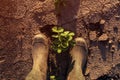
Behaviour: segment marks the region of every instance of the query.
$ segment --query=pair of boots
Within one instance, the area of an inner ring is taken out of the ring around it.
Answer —
[[[48,69],[47,62],[49,50],[49,47],[48,40],[46,36],[42,34],[38,34],[37,36],[36,34],[33,40],[32,56],[33,60],[33,66],[31,72],[27,75],[26,80],[46,80],[47,76],[47,67]],[[75,39],[76,44],[75,45],[70,52],[71,58],[72,56],[72,60],[71,64],[73,65],[70,65],[69,70],[71,69],[72,66],[72,70],[68,73],[67,80],[85,80],[84,74],[85,72],[87,60],[88,52],[88,50],[86,42],[83,38],[79,37]]]

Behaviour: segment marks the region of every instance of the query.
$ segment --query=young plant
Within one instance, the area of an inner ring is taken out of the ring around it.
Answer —
[[[74,45],[73,36],[76,34],[74,32],[66,31],[61,27],[56,27],[56,26],[52,28],[52,32],[56,34],[52,35],[53,41],[52,45],[52,49],[58,53],[61,53],[65,51],[70,47],[68,46],[73,46]]]

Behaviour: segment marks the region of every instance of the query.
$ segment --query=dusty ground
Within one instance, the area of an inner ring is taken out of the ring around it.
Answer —
[[[76,37],[81,35],[88,40],[90,49],[90,54],[88,62],[88,67],[90,70],[89,76],[91,79],[95,79],[99,78],[99,80],[111,80],[103,77],[107,77],[103,75],[106,75],[111,78],[116,76],[118,77],[113,79],[116,80],[120,80],[120,45],[118,45],[117,41],[120,35],[120,4],[119,0],[66,0],[66,6],[61,6],[59,15],[56,15],[56,12],[53,0],[0,0],[0,80],[24,80],[25,76],[29,73],[32,67],[31,48],[32,37],[36,34],[39,33],[39,29],[47,25],[59,25],[64,27],[65,29],[73,31],[76,33]],[[60,65],[65,64],[60,70],[67,69],[67,53],[62,56],[58,56],[58,61]],[[115,46],[115,51],[113,55],[109,51],[107,38],[115,38],[114,42]],[[61,75],[65,78],[65,74],[64,71],[60,71],[57,73]],[[104,26],[99,24],[100,20],[105,20]],[[96,37],[97,33],[95,33],[95,31],[100,32],[100,36]],[[102,31],[98,29],[102,26],[103,27]],[[108,36],[106,36],[102,35],[104,34]],[[100,79],[101,77],[102,75],[102,79]],[[95,28],[97,29],[92,29]]]

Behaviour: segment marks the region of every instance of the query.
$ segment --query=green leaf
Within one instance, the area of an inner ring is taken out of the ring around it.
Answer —
[[[58,44],[58,48],[59,47],[62,45]]]
[[[68,41],[70,41],[74,38],[72,36],[69,36]]]
[[[69,45],[69,43],[67,42],[65,42],[61,44],[62,48],[67,48]]]
[[[70,40],[70,44],[72,47],[73,45],[74,47],[76,42],[72,40],[71,42]]]
[[[52,35],[53,38],[58,38],[60,36],[56,35]]]
[[[55,45],[52,45],[51,47],[55,52],[57,49]]]
[[[58,31],[59,33],[64,31],[65,30],[61,27],[58,27]]]
[[[67,50],[69,48],[63,48],[62,50],[63,52]]]
[[[61,47],[60,49],[59,47],[57,50],[57,53],[61,53],[62,51]]]
[[[65,30],[61,27],[56,27],[56,26],[52,28],[52,31],[58,33],[63,32]]]
[[[72,32],[71,33],[70,31],[69,36],[74,36],[76,34]]]
[[[59,35],[66,37],[68,36],[66,35],[68,35],[70,31],[65,31]]]
[[[61,33],[60,36],[67,36],[63,33]]]
[[[55,76],[50,76],[50,79],[55,79]]]
[[[58,38],[61,43],[63,39],[63,37],[62,36],[58,36],[60,37]]]
[[[67,35],[71,32],[69,31],[64,31],[64,34]]]
[[[52,28],[53,33],[54,32],[57,32],[57,27],[56,26]]]

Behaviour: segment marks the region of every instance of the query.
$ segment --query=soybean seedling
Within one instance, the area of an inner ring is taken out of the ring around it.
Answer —
[[[68,46],[74,46],[74,43],[73,38],[75,34],[74,32],[66,31],[61,27],[58,27],[56,26],[52,28],[52,32],[56,34],[53,34],[52,36],[53,40],[52,45],[52,49],[58,53],[61,53],[65,51],[70,47]]]

